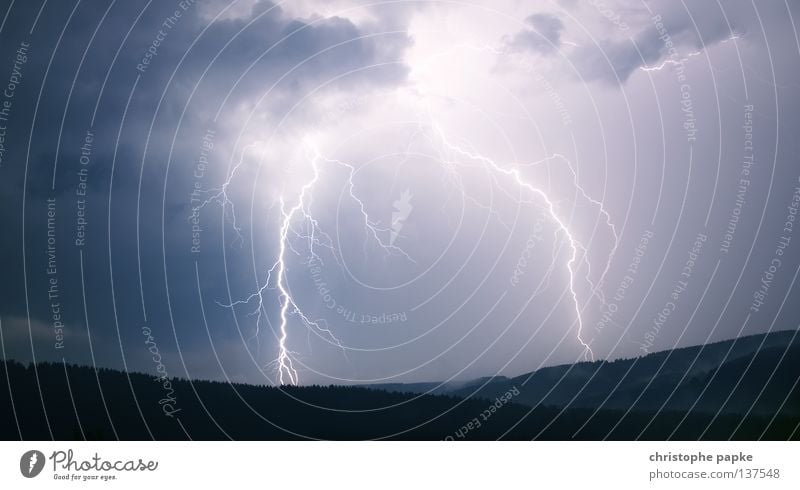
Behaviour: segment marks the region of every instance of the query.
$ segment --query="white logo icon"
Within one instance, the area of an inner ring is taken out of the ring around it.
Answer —
[[[413,207],[410,203],[411,198],[413,197],[408,188],[401,195],[398,200],[394,201],[393,206],[394,210],[392,214],[390,238],[390,244],[393,245],[404,225],[413,208]]]

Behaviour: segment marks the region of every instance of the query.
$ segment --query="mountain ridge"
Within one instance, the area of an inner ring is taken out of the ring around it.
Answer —
[[[758,381],[751,379],[754,366],[759,373],[777,369],[790,375],[785,379],[796,380],[800,374],[800,341],[800,336],[796,330],[784,330],[745,336],[701,345],[683,347],[650,353],[640,357],[580,362],[546,367],[514,377],[488,377],[462,382],[463,386],[455,387],[447,383],[422,383],[370,385],[371,388],[410,393],[446,394],[458,397],[492,399],[515,387],[521,391],[514,402],[530,406],[575,407],[588,408],[602,406],[612,409],[628,409],[635,401],[640,409],[659,410],[663,407],[679,410],[690,409],[715,412],[721,409],[713,403],[695,402],[701,391],[720,390],[720,380],[739,380],[748,370],[738,363],[747,362],[751,375],[737,385],[738,393],[754,385]],[[757,412],[765,414],[771,411],[769,402],[755,407]],[[789,408],[795,413],[800,413],[800,402],[792,398]],[[688,386],[693,383],[709,387],[692,393]],[[725,410],[731,411],[742,408],[734,403]],[[712,373],[720,370],[727,371],[721,376]],[[657,399],[669,395],[670,400]],[[738,405],[745,403],[738,399]],[[781,358],[783,366],[778,365]]]
[[[56,363],[23,364],[13,361],[0,361],[0,376],[8,387],[0,390],[0,428],[0,438],[8,440],[83,439],[168,440],[193,439],[206,440],[387,439],[438,440],[442,439],[581,440],[657,440],[800,439],[800,392],[796,386],[800,375],[800,342],[793,331],[747,337],[706,346],[696,369],[680,372],[703,347],[697,346],[647,355],[627,384],[623,375],[634,360],[574,364],[545,368],[519,378],[483,378],[455,386],[454,391],[434,395],[355,386],[291,386],[275,387],[170,378],[168,390],[163,378],[152,375]],[[663,373],[646,378],[657,371],[659,364],[667,366]]]

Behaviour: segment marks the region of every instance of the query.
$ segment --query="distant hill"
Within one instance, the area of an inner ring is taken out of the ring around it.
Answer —
[[[164,384],[151,375],[53,363],[25,364],[0,360],[0,438],[8,440],[83,439],[171,440],[190,439],[284,440],[305,438],[347,440],[386,438],[423,440],[462,439],[568,440],[628,439],[778,439],[799,438],[798,392],[792,386],[800,374],[800,350],[788,332],[779,333],[653,354],[639,359],[602,363],[586,363],[542,369],[529,376],[507,379],[487,378],[456,387],[446,395],[423,395],[371,388],[338,386],[268,387],[207,381],[170,380],[170,400],[165,401]],[[744,416],[761,387],[767,387],[751,414]],[[699,393],[716,372],[716,378],[701,397]],[[611,393],[609,400],[602,410],[595,409]],[[665,410],[655,413],[664,400],[669,400]],[[696,399],[699,403],[691,413],[686,410]],[[715,407],[722,407],[723,414],[715,418]],[[516,390],[514,396],[502,398],[509,390]],[[699,354],[698,361],[690,370],[691,360]],[[174,414],[165,416],[165,403]],[[749,374],[741,376],[752,361]],[[676,386],[675,397],[666,398]],[[688,379],[678,382],[684,372]],[[730,403],[722,403],[732,393]]]
[[[449,394],[485,384],[491,382],[501,382],[506,381],[510,378],[503,376],[497,376],[493,377],[486,377],[463,381],[433,382],[401,383],[389,383],[361,385],[363,387],[373,389],[383,390],[391,392],[406,393],[429,394],[435,395],[444,394]]]
[[[521,394],[514,398],[515,402],[531,406],[575,407],[649,411],[662,409],[678,411],[690,410],[709,413],[744,413],[752,408],[753,414],[772,415],[784,400],[783,413],[800,416],[800,391],[796,385],[800,376],[800,336],[794,331],[781,331],[772,333],[755,335],[709,344],[653,353],[639,358],[621,360],[588,362],[544,368],[522,376],[469,386],[449,392],[454,396],[491,399],[516,386]]]

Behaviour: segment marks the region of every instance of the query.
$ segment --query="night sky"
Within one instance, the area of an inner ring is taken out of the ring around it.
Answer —
[[[4,359],[62,361],[173,376],[257,383],[346,384],[468,379],[498,374],[512,376],[546,366],[589,359],[615,359],[775,330],[797,329],[800,318],[795,281],[800,270],[800,84],[800,42],[794,21],[800,8],[796,2],[424,1],[81,0],[1,0],[0,10],[0,325]]]

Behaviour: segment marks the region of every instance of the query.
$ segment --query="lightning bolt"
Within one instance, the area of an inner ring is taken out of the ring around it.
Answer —
[[[588,259],[588,250],[580,244],[583,253],[584,261],[587,267],[586,281],[590,284],[592,295],[595,296],[605,305],[606,303],[602,288],[605,278],[609,271],[619,243],[619,235],[609,213],[602,202],[592,198],[580,184],[578,180],[577,172],[572,163],[565,155],[558,153],[554,153],[551,157],[541,160],[529,163],[523,164],[525,166],[534,166],[549,162],[556,159],[563,161],[569,170],[572,177],[572,184],[581,195],[585,199],[594,205],[603,217],[606,225],[613,235],[613,245],[607,257],[604,268],[597,281],[595,283],[591,278],[591,263]]]
[[[323,247],[329,250],[336,261],[340,265],[331,237],[322,228],[312,212],[314,193],[321,177],[323,164],[345,169],[347,175],[345,185],[352,200],[357,204],[366,234],[364,243],[365,249],[371,238],[386,254],[399,255],[414,263],[412,257],[398,246],[384,241],[381,237],[391,230],[378,227],[369,217],[364,203],[356,194],[354,181],[356,169],[353,165],[323,156],[308,138],[303,145],[312,170],[312,175],[301,187],[294,200],[289,200],[283,195],[279,196],[280,224],[277,235],[278,249],[277,258],[268,270],[263,284],[254,292],[243,299],[226,304],[217,303],[226,308],[255,304],[251,315],[256,317],[255,332],[250,340],[255,340],[260,349],[259,339],[266,316],[267,292],[273,290],[277,291],[279,307],[279,322],[277,330],[278,352],[276,358],[266,365],[276,370],[279,384],[299,384],[299,374],[295,366],[297,353],[288,348],[290,317],[297,317],[301,325],[310,330],[315,330],[330,342],[340,348],[346,357],[347,348],[335,335],[324,319],[312,320],[300,307],[291,292],[288,282],[287,252],[302,255],[292,244],[292,238],[298,238],[305,242],[309,260],[323,261],[316,251],[316,247]],[[228,180],[203,205],[216,201],[224,206],[230,201],[227,195],[227,187],[237,169],[237,165]]]
[[[233,168],[224,183],[219,187],[197,192],[207,195],[207,198],[192,208],[193,215],[197,215],[207,206],[213,203],[218,203],[221,207],[225,216],[226,221],[230,222],[237,236],[237,240],[240,244],[244,243],[241,229],[236,220],[235,206],[233,201],[228,194],[228,189],[234,179],[239,171],[244,165],[245,157],[248,151],[257,145],[251,144],[245,146],[242,150],[239,160]],[[191,215],[188,219],[192,219]]]
[[[743,37],[736,32],[735,31],[731,33],[731,35],[726,39],[721,41],[721,43],[726,43],[740,39]]]
[[[583,197],[598,208],[613,236],[613,245],[598,280],[594,282],[591,278],[591,264],[588,258],[588,249],[577,240],[559,215],[556,204],[549,197],[547,193],[524,179],[517,166],[508,168],[498,164],[493,160],[476,152],[458,146],[449,141],[444,132],[432,116],[431,106],[427,105],[428,120],[436,135],[444,148],[470,160],[479,162],[492,171],[493,182],[502,190],[495,176],[500,175],[512,178],[519,187],[530,192],[544,201],[546,212],[557,226],[556,233],[564,236],[568,242],[571,254],[566,266],[569,276],[569,288],[577,325],[577,340],[584,348],[584,359],[594,360],[594,352],[582,336],[584,324],[576,287],[576,273],[579,254],[587,267],[585,279],[590,287],[592,297],[596,297],[604,304],[606,303],[602,288],[619,244],[619,236],[610,215],[601,202],[592,198],[578,182],[577,173],[568,158],[557,153],[546,159],[525,165],[538,165],[556,159],[564,161],[572,176],[573,184]],[[521,54],[515,52],[507,46],[498,48],[485,44],[467,44],[461,43],[428,58],[418,68],[423,70],[438,58],[451,55],[454,51],[465,49],[490,53],[497,56],[510,58],[527,72],[535,72],[534,66]],[[554,247],[552,261],[541,286],[534,292],[534,296],[546,289],[554,270],[559,247]],[[641,67],[646,70],[661,69],[669,64],[680,65],[689,59],[702,53],[693,51],[680,61],[667,60],[658,67]],[[444,158],[443,163],[448,172],[455,173],[456,162]],[[508,229],[508,225],[502,221],[490,207],[488,211],[497,217],[500,223]],[[467,199],[483,208],[485,207],[473,199]],[[441,150],[440,155],[448,153]],[[529,201],[523,201],[529,204],[535,204]],[[451,179],[458,181],[457,177]]]
[[[517,185],[533,194],[543,201],[550,218],[557,225],[557,231],[565,237],[569,246],[571,253],[566,265],[569,277],[569,288],[577,326],[577,339],[584,349],[583,355],[585,360],[594,360],[594,353],[589,345],[583,338],[583,320],[578,295],[576,291],[576,265],[578,261],[579,249],[586,250],[573,235],[569,228],[560,217],[555,204],[545,192],[524,179],[518,168],[507,168],[498,164],[493,160],[483,155],[465,149],[451,142],[441,128],[435,121],[431,120],[430,125],[444,148],[469,160],[479,162],[496,175],[511,177]],[[593,284],[593,289],[598,289]]]
[[[668,66],[680,66],[687,62],[689,58],[700,55],[701,54],[700,50],[695,52],[691,52],[686,55],[686,57],[679,59],[674,59],[670,58],[666,59],[657,65],[651,66],[646,65],[638,68],[644,71],[658,71],[662,70]]]
[[[676,60],[676,57],[668,58],[663,61],[659,64],[654,66],[650,66],[646,65],[638,68],[644,71],[659,71],[669,66],[680,66],[687,62],[689,58],[702,54],[701,50],[700,51],[690,52],[684,57]],[[727,38],[719,42],[723,44],[743,38],[740,34],[733,30]]]
[[[324,156],[309,138],[302,143],[313,174],[296,193],[279,196],[280,225],[277,232],[278,254],[267,271],[265,280],[253,293],[243,299],[220,305],[231,308],[256,304],[250,315],[257,317],[253,338],[258,345],[269,302],[268,292],[275,291],[278,297],[279,317],[277,332],[278,354],[267,366],[277,370],[277,380],[281,385],[298,384],[297,353],[288,348],[292,318],[297,318],[302,326],[314,331],[341,349],[346,357],[347,349],[335,335],[324,319],[312,320],[299,306],[289,287],[289,252],[302,255],[292,242],[297,239],[305,243],[309,260],[323,261],[316,251],[317,247],[326,248],[341,267],[331,238],[321,227],[313,212],[314,195],[321,182],[323,167],[337,168],[346,172],[345,187],[350,198],[357,206],[365,232],[364,249],[371,240],[387,254],[401,256],[414,263],[410,255],[394,244],[397,228],[404,219],[393,219],[388,228],[383,228],[369,218],[364,202],[357,196],[355,181],[356,168],[351,164]],[[520,171],[521,164],[504,166],[470,148],[464,148],[453,143],[433,118],[428,107],[429,123],[425,124],[420,119],[420,132],[439,149],[440,161],[445,171],[445,178],[463,190],[461,168],[472,166],[488,168],[490,177],[498,189],[515,199],[500,184],[501,177],[511,178],[515,184],[533,196],[521,202],[540,207],[556,226],[555,234],[564,238],[554,249],[546,279],[547,283],[555,270],[559,250],[565,242],[570,252],[565,267],[568,277],[569,292],[577,327],[577,340],[583,348],[583,359],[594,360],[595,356],[589,343],[583,338],[584,324],[580,300],[577,290],[577,272],[582,261],[586,266],[587,273],[583,279],[589,284],[591,295],[605,303],[602,291],[603,281],[609,270],[619,239],[616,228],[602,202],[592,198],[578,182],[577,172],[565,155],[555,154],[541,161],[522,165],[536,165],[558,160],[563,161],[571,173],[574,186],[585,199],[597,207],[614,237],[614,244],[598,280],[593,282],[588,250],[575,236],[560,215],[557,205],[545,191],[525,179]],[[208,197],[195,211],[199,210],[212,203],[219,203],[240,239],[240,229],[236,222],[235,208],[228,192],[231,182],[242,166],[249,146],[242,151],[242,157],[221,187],[208,191]],[[504,222],[495,209],[485,205],[463,192],[467,200],[487,211],[510,231],[510,226]],[[679,61],[667,60],[658,67],[642,67],[643,70],[654,70],[685,62],[685,58]],[[510,54],[487,46],[457,46],[488,51],[500,55]],[[691,52],[686,58],[699,54]],[[541,285],[534,294],[540,293]]]
[[[364,227],[367,232],[365,239],[365,251],[370,236],[386,254],[393,255],[400,255],[412,263],[416,263],[412,257],[400,247],[393,244],[390,237],[389,243],[385,241],[380,237],[387,234],[391,237],[391,228],[386,228],[380,227],[369,218],[365,205],[361,199],[356,196],[354,178],[356,169],[351,164],[322,156],[313,144],[307,143],[308,147],[313,153],[312,163],[316,167],[321,159],[324,163],[333,164],[345,168],[348,173],[346,184],[350,198],[358,204]]]

